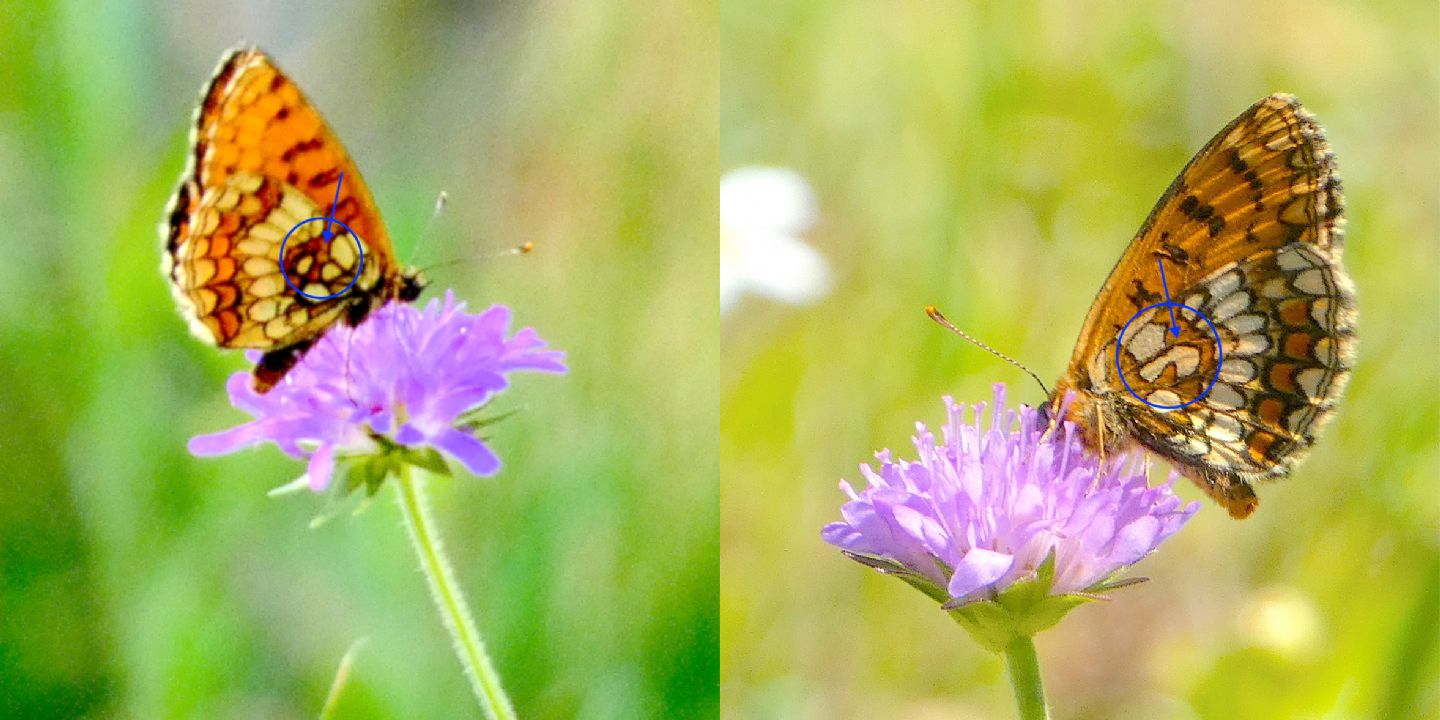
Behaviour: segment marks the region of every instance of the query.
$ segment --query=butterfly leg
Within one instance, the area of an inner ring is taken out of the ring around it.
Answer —
[[[1105,424],[1101,422],[1096,424],[1096,432],[1098,443],[1096,450],[1099,458],[1098,472],[1096,477],[1104,477],[1106,467],[1105,432]]]
[[[303,356],[306,351],[313,345],[314,340],[308,340],[265,353],[260,359],[253,372],[253,387],[257,392],[264,394],[274,387]]]

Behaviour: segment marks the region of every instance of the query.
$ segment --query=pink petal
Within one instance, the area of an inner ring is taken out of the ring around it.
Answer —
[[[964,597],[1001,579],[1012,567],[1014,560],[1012,555],[979,548],[971,548],[956,567],[948,588],[952,597]]]

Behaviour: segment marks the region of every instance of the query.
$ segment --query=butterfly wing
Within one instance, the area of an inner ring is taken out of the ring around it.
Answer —
[[[1169,460],[1239,518],[1248,515],[1257,504],[1248,480],[1286,475],[1306,452],[1337,401],[1353,364],[1355,327],[1354,288],[1342,264],[1343,206],[1340,181],[1322,129],[1292,96],[1277,94],[1261,100],[1229,124],[1191,160],[1160,200],[1102,288],[1084,324],[1075,353],[1057,396],[1070,386],[1099,400],[1075,418],[1088,433],[1120,439],[1132,438]],[[1164,301],[1167,283],[1172,300],[1192,309],[1169,306],[1141,310]],[[1179,336],[1171,334],[1172,309]]]
[[[192,131],[192,151],[167,216],[164,270],[195,335],[222,347],[278,349],[310,341],[351,307],[372,303],[384,280],[394,275],[393,254],[385,227],[364,180],[332,131],[295,85],[258,49],[240,49],[226,56],[204,93]],[[333,240],[326,242],[321,221],[304,224],[286,244],[286,270],[291,283],[317,297],[340,293],[354,277],[356,290],[329,300],[313,300],[290,291],[279,267],[279,246],[290,230],[303,220],[331,215],[358,236],[365,270],[357,278],[357,243],[343,227],[332,225]]]

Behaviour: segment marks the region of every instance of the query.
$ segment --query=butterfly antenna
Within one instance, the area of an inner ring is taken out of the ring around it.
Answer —
[[[419,250],[424,244],[433,228],[440,217],[448,201],[448,193],[442,190],[438,193],[431,216],[423,227],[417,238],[416,242],[411,251],[412,260]]]
[[[434,269],[476,262],[487,259],[524,255],[533,252],[536,246],[533,242],[527,241],[522,244],[481,257],[459,258],[440,262],[422,267],[421,272],[428,274]]]
[[[462,258],[435,263],[421,267],[420,271],[425,274],[434,269],[472,262],[477,262],[482,259],[530,254],[535,248],[535,243],[527,241],[519,245],[479,258]],[[448,202],[448,193],[441,191],[437,197],[432,215],[420,234],[415,247],[416,253],[439,218]]]
[[[1039,384],[1046,397],[1050,396],[1050,392],[1041,379],[1025,365],[997,350],[960,329],[950,322],[934,305],[926,306],[926,314],[936,323],[995,356],[1025,372]]]

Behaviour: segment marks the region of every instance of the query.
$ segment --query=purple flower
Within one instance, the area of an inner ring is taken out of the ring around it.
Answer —
[[[1048,587],[1041,591],[1053,595],[1100,591],[1113,574],[1150,553],[1197,512],[1199,502],[1182,507],[1170,484],[1148,488],[1145,460],[1129,456],[1112,457],[1103,463],[1084,451],[1071,422],[1051,432],[1034,408],[1006,409],[1004,384],[997,384],[989,428],[981,427],[984,404],[976,405],[973,425],[963,422],[964,407],[946,396],[948,415],[941,443],[921,424],[917,424],[916,461],[894,460],[888,451],[877,453],[879,468],[860,467],[868,486],[860,493],[843,480],[840,487],[851,499],[842,508],[843,521],[825,526],[822,538],[868,566],[895,573],[953,608],[995,598],[1020,581],[1045,575]]]
[[[476,435],[475,410],[508,386],[507,374],[518,371],[565,372],[563,353],[548,349],[531,327],[507,337],[511,314],[507,307],[498,304],[479,314],[472,314],[447,291],[443,303],[433,299],[423,310],[404,303],[388,303],[354,329],[339,323],[324,334],[282,381],[264,395],[254,392],[247,372],[231,375],[226,385],[233,405],[251,414],[255,419],[216,434],[196,436],[188,447],[197,456],[221,455],[269,441],[294,458],[308,458],[307,475],[309,487],[318,493],[330,484],[337,460],[372,455],[396,448],[440,453],[456,459],[476,475],[493,475],[500,467],[499,459]]]

